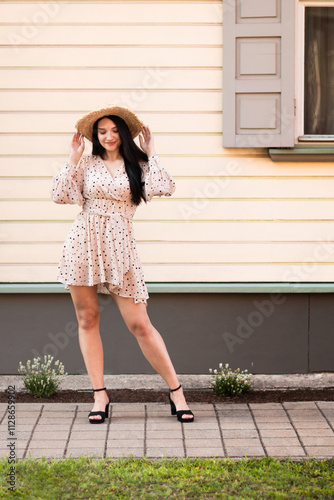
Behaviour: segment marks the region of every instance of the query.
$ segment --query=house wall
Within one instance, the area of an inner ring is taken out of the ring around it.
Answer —
[[[0,263],[0,281],[4,283],[51,283],[55,281],[56,269],[63,242],[79,207],[55,205],[49,195],[52,176],[59,172],[67,155],[76,120],[86,112],[111,102],[131,107],[155,134],[156,148],[165,167],[175,178],[177,189],[172,198],[155,198],[148,206],[139,206],[135,219],[135,233],[147,283],[185,282],[191,283],[304,282],[323,283],[334,280],[333,221],[334,163],[275,163],[269,158],[267,149],[228,149],[222,147],[222,5],[220,1],[74,1],[49,2],[1,1],[0,91],[1,95],[0,128]],[[42,303],[37,293],[33,298],[37,315]],[[199,336],[204,334],[191,323]],[[6,300],[18,300],[12,294]],[[245,364],[252,362],[245,356]],[[86,153],[91,153],[87,142]]]

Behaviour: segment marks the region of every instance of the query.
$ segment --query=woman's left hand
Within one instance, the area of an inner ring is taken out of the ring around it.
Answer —
[[[154,143],[153,135],[152,134],[148,126],[143,126],[142,131],[142,135],[139,135],[139,140],[141,148],[147,155],[147,156],[151,156],[155,154]]]

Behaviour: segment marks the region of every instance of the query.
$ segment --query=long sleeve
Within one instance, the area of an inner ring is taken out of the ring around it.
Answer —
[[[163,168],[157,155],[149,157],[148,163],[145,163],[143,167],[144,179],[144,189],[146,200],[149,201],[155,196],[171,196],[174,192],[176,188],[175,183],[170,174]]]
[[[83,205],[84,201],[83,192],[83,186],[84,168],[85,158],[82,158],[77,166],[71,164],[66,161],[65,164],[59,174],[53,177],[50,193],[54,202],[60,204],[74,204]]]

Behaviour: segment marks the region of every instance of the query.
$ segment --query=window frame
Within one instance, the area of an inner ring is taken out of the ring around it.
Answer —
[[[295,121],[295,144],[307,146],[309,144],[325,144],[329,147],[334,147],[334,137],[325,141],[324,136],[319,135],[319,138],[314,138],[317,137],[312,135],[313,139],[303,139],[304,135],[304,96],[305,94],[304,81],[305,45],[305,11],[306,7],[334,7],[334,0],[297,0],[296,24],[295,31],[296,35],[295,40],[296,59],[295,72],[295,108],[296,112]]]

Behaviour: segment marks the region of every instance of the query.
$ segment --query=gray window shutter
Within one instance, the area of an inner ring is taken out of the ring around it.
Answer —
[[[295,26],[295,0],[223,0],[223,147],[293,147],[295,142],[294,121]]]

